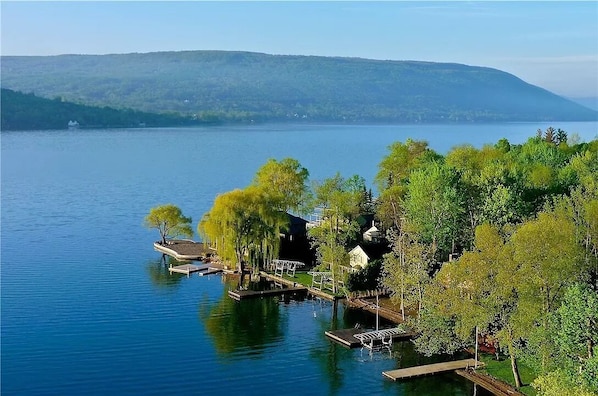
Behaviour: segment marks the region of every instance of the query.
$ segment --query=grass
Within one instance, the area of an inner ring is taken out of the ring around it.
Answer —
[[[501,356],[498,362],[493,355],[485,354],[480,354],[480,360],[486,364],[484,369],[489,375],[502,380],[514,386],[514,381],[512,372],[510,359],[507,357]],[[522,393],[532,396],[536,395],[535,389],[530,384],[536,377],[536,373],[531,369],[524,365],[518,360],[518,366],[521,378],[524,385],[519,389]]]

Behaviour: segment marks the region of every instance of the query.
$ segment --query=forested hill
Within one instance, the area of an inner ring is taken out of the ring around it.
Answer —
[[[94,107],[65,102],[59,98],[52,100],[2,88],[1,93],[1,104],[2,108],[0,130],[11,130],[62,129],[67,129],[69,122],[77,122],[81,128],[108,128],[150,126],[180,126],[197,124],[198,122],[189,118],[171,114],[154,114],[131,110],[119,110],[107,107]]]
[[[597,120],[598,113],[540,88],[526,83],[515,76],[495,69],[454,64],[407,61],[385,61],[351,58],[270,55],[257,53],[217,51],[186,51],[105,55],[70,55],[35,57],[5,56],[1,58],[2,87],[83,104],[127,108],[150,112],[178,112],[208,121],[221,120],[268,121],[297,120],[348,122],[551,121]]]

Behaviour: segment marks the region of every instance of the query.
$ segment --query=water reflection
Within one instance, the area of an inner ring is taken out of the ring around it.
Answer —
[[[179,285],[182,279],[187,276],[177,273],[172,273],[167,269],[171,264],[172,266],[181,264],[173,258],[169,256],[163,255],[158,259],[148,261],[147,268],[152,284],[162,289],[176,289]]]
[[[283,338],[286,321],[281,317],[278,298],[250,299],[237,302],[228,296],[228,290],[235,288],[238,283],[238,279],[223,277],[225,285],[222,296],[216,304],[200,305],[199,312],[199,319],[212,339],[217,352],[222,355],[230,354],[243,349],[245,356],[255,356],[262,355],[267,347],[272,347]]]

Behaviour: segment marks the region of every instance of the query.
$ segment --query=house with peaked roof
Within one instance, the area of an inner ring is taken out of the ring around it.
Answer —
[[[364,242],[369,243],[377,243],[381,242],[382,236],[380,231],[375,225],[371,225],[373,226],[371,227],[365,231],[362,235],[363,239]]]
[[[359,244],[349,252],[350,261],[349,261],[351,269],[354,271],[358,271],[363,268],[367,265],[374,260],[382,259],[384,254],[389,251],[389,247],[384,244]]]

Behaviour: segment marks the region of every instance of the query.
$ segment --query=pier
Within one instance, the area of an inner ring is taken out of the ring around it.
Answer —
[[[259,273],[268,279],[281,284],[287,285],[290,287],[295,287],[299,286],[304,287],[301,284],[288,279],[283,278],[283,277],[267,273],[263,271]],[[318,297],[331,301],[334,301],[342,298],[335,296],[313,287],[306,287],[307,291],[312,295]]]
[[[399,324],[404,322],[401,313],[378,305],[374,302],[371,302],[362,298],[357,298],[355,299],[347,299],[349,306],[355,308],[364,310],[395,323]]]
[[[449,371],[453,371],[463,369],[472,368],[476,366],[476,361],[473,359],[465,359],[463,360],[453,361],[405,368],[383,372],[382,374],[386,377],[395,381],[409,378],[434,374]],[[482,367],[485,363],[478,361],[477,363],[477,367]]]
[[[200,275],[208,275],[216,273],[222,272],[222,268],[214,264],[205,264],[201,265],[187,264],[181,264],[183,265],[173,266],[171,265],[168,269],[170,273],[179,273],[184,274],[188,276],[193,273],[200,272]]]
[[[376,344],[388,343],[397,340],[405,340],[413,337],[413,333],[408,331],[404,331],[397,328],[383,329],[376,331],[368,331],[364,332],[364,329],[358,328],[350,328],[348,329],[343,329],[326,331],[325,335],[334,341],[348,348],[366,347],[370,350]]]
[[[235,300],[240,301],[244,299],[253,298],[258,298],[275,296],[282,295],[292,295],[307,294],[307,288],[303,287],[287,287],[287,288],[264,290],[259,291],[247,290],[229,290],[228,295]]]
[[[456,374],[457,374],[465,378],[487,390],[496,396],[525,396],[511,385],[488,375],[479,373],[471,370],[456,370]]]
[[[348,348],[356,348],[361,346],[361,341],[353,336],[356,334],[363,333],[363,329],[357,328],[351,328],[347,329],[343,329],[326,331],[324,334],[332,340]]]

